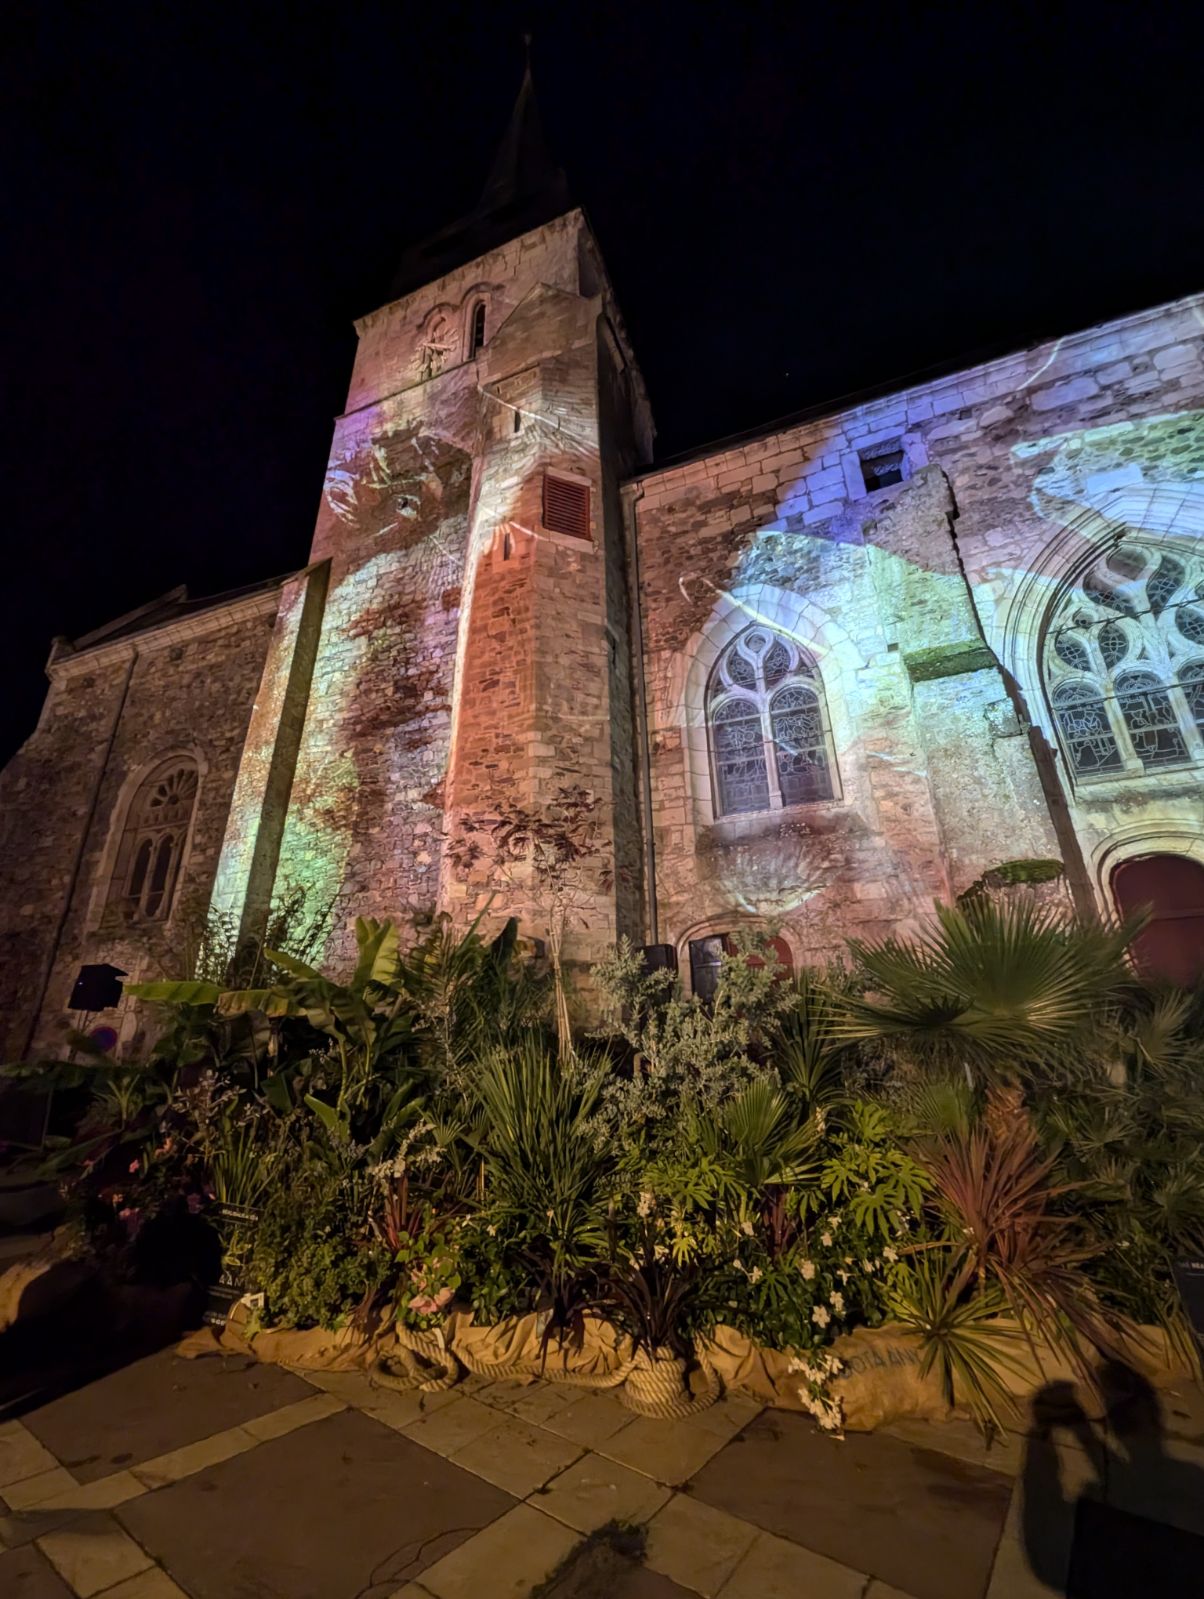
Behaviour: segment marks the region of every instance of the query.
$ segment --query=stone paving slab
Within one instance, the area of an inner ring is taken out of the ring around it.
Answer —
[[[29,1545],[0,1554],[0,1594],[6,1599],[74,1599],[73,1591],[63,1582],[49,1562],[34,1546]]]
[[[969,1425],[897,1427],[836,1442],[803,1417],[765,1410],[738,1397],[676,1422],[637,1419],[609,1393],[584,1394],[543,1383],[474,1383],[429,1395],[375,1388],[363,1373],[294,1375],[240,1359],[185,1362],[161,1353],[0,1428],[0,1544],[0,1599],[310,1599],[554,1599],[1047,1599],[1051,1592],[1096,1599],[1192,1592],[1204,1555],[1204,1399],[1194,1387],[1154,1402],[1139,1392],[1087,1436],[1059,1426],[1048,1439],[1019,1435],[988,1451]],[[608,1523],[642,1526],[643,1556]]]
[[[312,1386],[282,1368],[242,1358],[183,1359],[166,1350],[114,1371],[23,1416],[23,1425],[82,1483],[145,1462],[313,1395]]]
[[[698,1499],[812,1550],[854,1571],[866,1573],[921,1599],[982,1599],[1011,1498],[1011,1477],[882,1434],[849,1436],[841,1442],[820,1434],[808,1418],[776,1411],[760,1416],[690,1480],[690,1491]]]
[[[125,1527],[194,1599],[385,1599],[516,1504],[509,1495],[362,1413],[343,1411],[207,1468],[125,1505],[116,1512]]]

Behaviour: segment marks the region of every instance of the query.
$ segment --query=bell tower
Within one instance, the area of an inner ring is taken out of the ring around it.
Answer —
[[[565,958],[590,960],[621,932],[640,937],[642,892],[635,778],[629,564],[618,484],[650,456],[652,426],[644,388],[590,227],[546,150],[528,64],[507,131],[474,211],[404,255],[389,303],[357,322],[359,344],[345,413],[338,419],[309,565],[289,586],[254,714],[215,894],[247,929],[265,915],[268,895],[299,889],[330,912],[337,955],[355,915],[396,916],[439,907],[464,924],[483,911],[485,927],[517,914],[526,934],[548,937],[546,888],[500,836],[515,819],[583,817],[590,847],[568,865]]]

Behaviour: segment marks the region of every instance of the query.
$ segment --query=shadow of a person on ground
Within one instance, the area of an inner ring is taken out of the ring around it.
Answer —
[[[1109,1465],[1106,1434],[1094,1428],[1076,1397],[1073,1383],[1061,1380],[1047,1384],[1034,1395],[1031,1406],[1031,1424],[1025,1443],[1020,1490],[1022,1494],[1022,1533],[1026,1557],[1033,1574],[1053,1593],[1066,1594],[1078,1501],[1086,1496],[1103,1501]],[[1077,1491],[1064,1482],[1064,1458],[1059,1443],[1077,1445],[1083,1456]]]
[[[1093,1426],[1067,1381],[1048,1384],[1034,1396],[1022,1471],[1022,1522],[1025,1553],[1034,1576],[1053,1593],[1072,1599],[1130,1599],[1138,1592],[1153,1599],[1190,1592],[1204,1570],[1204,1540],[1174,1524],[1183,1507],[1204,1506],[1204,1470],[1167,1454],[1160,1398],[1145,1378],[1120,1362],[1110,1361],[1099,1371],[1099,1382],[1106,1409],[1106,1421]]]

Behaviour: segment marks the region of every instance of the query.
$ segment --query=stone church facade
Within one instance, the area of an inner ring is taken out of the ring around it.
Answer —
[[[0,778],[0,965],[5,1059],[52,1042],[67,1021],[80,967],[106,962],[138,978],[185,971],[207,916],[256,934],[285,890],[330,910],[329,962],[345,962],[351,919],[437,910],[491,927],[515,911],[532,937],[547,936],[548,896],[515,853],[487,846],[493,821],[588,808],[588,846],[567,870],[566,954],[584,964],[620,936],[671,950],[687,985],[705,991],[722,941],[746,926],[767,929],[793,964],[828,960],[846,940],[914,929],[930,909],[980,885],[1033,879],[1086,914],[1154,904],[1150,949],[1174,975],[1192,975],[1204,922],[1204,296],[1172,303],[897,392],[811,416],[657,467],[646,392],[591,229],[556,181],[535,183],[530,85],[477,212],[408,258],[394,300],[364,318],[307,565],[279,582],[201,602],[180,591],[51,652],[47,701],[37,729]],[[138,1024],[131,1008],[111,1014],[127,1037]]]

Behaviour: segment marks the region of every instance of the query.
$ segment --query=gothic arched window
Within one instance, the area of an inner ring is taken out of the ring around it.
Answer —
[[[148,920],[163,920],[169,913],[197,794],[198,776],[194,761],[177,757],[160,764],[147,775],[135,794],[126,819],[110,898],[132,916]]]
[[[706,702],[713,766],[716,815],[724,815],[771,810],[834,797],[833,761],[822,687],[811,658],[789,639],[756,624],[746,629],[728,646],[715,665],[708,684]]]
[[[1133,538],[1127,539],[1093,565],[1057,607],[1048,630],[1043,667],[1050,703],[1070,770],[1075,777],[1134,775],[1204,759],[1204,559],[1188,550]]]

